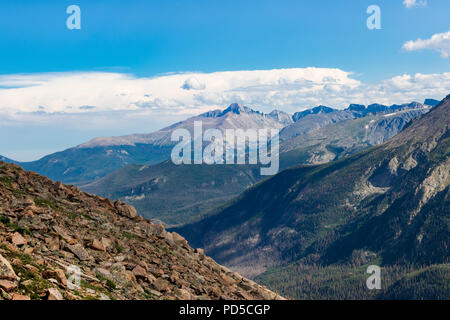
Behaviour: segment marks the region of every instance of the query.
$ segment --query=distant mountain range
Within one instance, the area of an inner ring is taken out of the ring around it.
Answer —
[[[440,102],[439,100],[431,99],[425,99],[424,103],[425,105],[434,106],[438,105]]]
[[[176,142],[171,141],[171,135],[174,130],[181,128],[189,130],[193,134],[194,121],[202,121],[204,129],[217,129],[221,130],[237,128],[239,129],[260,128],[276,128],[280,129],[285,126],[286,116],[290,116],[279,111],[274,111],[269,114],[262,113],[236,103],[223,110],[218,110],[210,111],[177,123],[150,134],[136,134],[118,137],[108,137],[96,138],[84,144],[78,146],[77,149],[117,146],[135,146],[141,144],[147,144],[157,146],[173,146]]]
[[[52,179],[71,184],[83,185],[101,178],[113,171],[130,164],[155,164],[170,159],[171,150],[176,143],[171,141],[171,134],[175,129],[184,128],[192,132],[194,121],[202,121],[204,130],[211,128],[222,130],[233,128],[245,129],[250,128],[258,129],[267,128],[283,128],[285,119],[281,112],[275,112],[268,115],[250,109],[237,104],[232,104],[223,111],[219,110],[212,111],[196,116],[149,134],[136,134],[118,137],[108,137],[96,138],[88,142],[72,148],[46,156],[36,161],[19,163],[24,169],[37,172]]]
[[[321,106],[308,110],[293,114],[294,123],[284,128],[280,133],[280,140],[286,140],[291,139],[297,136],[325,126],[332,123],[361,118],[367,116],[380,114],[391,115],[397,114],[400,112],[416,111],[412,116],[423,113],[423,109],[426,109],[427,105],[422,104],[415,102],[408,104],[387,106],[376,104],[374,104],[367,106],[351,104],[346,110],[336,110],[325,106]]]
[[[412,297],[422,292],[422,298],[448,298],[449,245],[450,181],[450,95],[429,112],[412,121],[403,131],[385,143],[339,160],[320,165],[302,165],[288,169],[250,188],[236,199],[199,222],[175,229],[196,246],[202,247],[219,262],[245,274],[253,277],[286,295],[299,298],[306,296],[320,298],[397,298]],[[369,263],[383,266],[388,274],[383,278],[385,291],[374,293],[364,288],[365,268]],[[413,277],[418,282],[410,282]]]
[[[4,157],[0,155],[0,161],[11,163],[17,163],[17,162],[8,158]]]
[[[119,198],[132,204],[146,217],[160,220],[170,226],[184,224],[200,219],[212,209],[225,203],[255,183],[265,178],[261,176],[257,165],[194,165],[174,165],[170,160],[156,165],[131,165],[115,171],[101,179],[80,187],[85,191],[107,197]],[[280,136],[285,137],[286,130],[297,130],[291,139],[282,138],[280,161],[280,168],[284,169],[297,164],[314,164],[323,163],[344,157],[385,141],[401,131],[410,120],[428,111],[427,107],[414,103],[398,108],[376,112],[336,110],[330,108],[320,107],[304,112],[302,116],[294,115],[297,120],[282,130]],[[240,109],[240,114],[246,113],[257,114],[253,109]],[[276,116],[284,115],[278,112]]]
[[[194,121],[202,121],[205,129],[212,128],[223,130],[230,128],[253,129],[272,128],[285,129],[282,135],[285,139],[289,132],[294,136],[300,133],[295,130],[287,129],[309,114],[317,116],[328,112],[332,113],[331,120],[317,121],[321,124],[310,125],[302,124],[316,129],[322,126],[339,120],[333,118],[343,112],[322,106],[290,115],[284,112],[276,110],[266,114],[238,104],[231,104],[227,109],[210,111],[183,121],[149,134],[135,134],[117,137],[106,137],[96,138],[75,147],[48,155],[36,161],[28,162],[18,162],[5,158],[5,161],[18,163],[27,170],[35,171],[52,179],[75,185],[84,185],[99,179],[119,168],[132,164],[144,164],[148,165],[160,163],[170,158],[170,153],[175,142],[169,141],[172,131],[179,128],[183,128],[192,131]],[[368,106],[366,111],[354,111],[363,114],[371,111],[372,107]],[[304,123],[314,120],[310,116],[308,121],[301,121]],[[380,108],[387,110],[393,106]]]

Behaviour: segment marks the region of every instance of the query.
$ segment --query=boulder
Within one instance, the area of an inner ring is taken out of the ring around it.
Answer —
[[[14,271],[10,263],[0,254],[0,279],[15,281],[17,280],[17,276]]]
[[[101,241],[97,239],[94,239],[90,247],[95,250],[101,251],[105,251],[105,247]]]
[[[172,232],[172,237],[174,242],[177,244],[181,246],[187,245],[187,240],[179,234],[175,232]]]
[[[79,260],[84,261],[91,260],[91,257],[86,250],[80,243],[73,245],[66,244],[65,247],[76,256]]]
[[[14,282],[7,280],[0,280],[0,288],[4,289],[7,292],[9,292],[17,288],[17,286],[16,282]]]
[[[12,300],[30,300],[32,299],[28,296],[15,293],[13,293],[12,296]]]
[[[167,291],[170,285],[169,282],[163,279],[159,278],[160,279],[156,279],[152,284],[156,291],[163,292]]]
[[[146,279],[147,277],[147,273],[145,269],[141,266],[137,265],[132,271],[135,277],[138,278]]]
[[[11,241],[14,245],[18,246],[21,246],[27,244],[27,241],[20,233],[16,232],[12,235],[11,240]]]
[[[105,237],[102,237],[101,240],[101,242],[104,248],[107,250],[112,247],[113,243],[114,242],[110,239]]]
[[[62,295],[57,288],[49,288],[47,292],[47,300],[64,300],[63,296]]]
[[[118,200],[114,202],[114,206],[120,215],[133,219],[137,217],[137,212],[135,208],[133,206],[125,204],[120,202],[120,200]]]
[[[56,277],[59,282],[63,285],[67,285],[67,279],[65,273],[62,269],[55,269]]]

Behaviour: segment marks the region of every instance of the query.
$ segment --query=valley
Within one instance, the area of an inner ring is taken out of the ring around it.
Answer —
[[[171,131],[166,128],[155,134],[95,139],[86,144],[40,159],[40,163],[47,163],[38,170],[56,170],[57,174],[88,179],[87,183],[77,180],[83,190],[106,198],[119,199],[135,206],[140,215],[169,227],[222,264],[288,297],[299,299],[373,299],[417,297],[410,292],[421,290],[431,298],[445,298],[445,285],[448,269],[448,187],[449,183],[448,126],[448,98],[435,107],[415,103],[391,106],[371,105],[367,107],[355,105],[341,111],[322,106],[289,116],[275,111],[268,115],[235,104],[222,111],[209,112],[169,128],[188,128],[195,120],[213,118],[211,126],[220,121],[223,130],[244,122],[264,128],[275,123],[280,129],[280,173],[271,177],[261,176],[259,165],[177,165],[166,159],[172,145],[166,144]],[[364,290],[365,267],[373,263],[380,264],[384,273],[390,273],[384,280],[384,290],[377,292]],[[89,165],[78,158],[93,159],[99,166],[107,156],[109,161],[100,171],[78,168],[74,174],[65,165],[72,163]],[[143,157],[150,150],[152,159]],[[417,278],[420,285],[409,280]],[[32,168],[36,163],[23,164]],[[92,173],[98,174],[92,183]]]
[[[175,229],[195,245],[202,247],[218,261],[250,277],[256,277],[272,284],[271,279],[277,279],[277,283],[289,283],[290,272],[283,271],[283,266],[294,262],[318,267],[317,271],[335,266],[344,268],[350,264],[362,265],[377,262],[384,266],[400,267],[412,264],[420,269],[424,266],[436,264],[445,270],[448,260],[449,168],[449,117],[450,99],[448,97],[428,113],[416,120],[399,134],[382,145],[373,147],[346,158],[320,165],[302,165],[287,169],[275,176],[250,188],[236,199],[199,222]],[[294,294],[286,286],[284,293]]]
[[[260,174],[260,165],[175,165],[169,160],[155,165],[131,165],[115,171],[103,178],[89,184],[79,186],[85,191],[106,197],[119,198],[136,206],[144,217],[162,221],[170,227],[195,221],[208,214],[213,209],[224,204],[252,185],[267,178]],[[312,113],[297,120],[296,131],[302,131],[293,138],[284,138],[284,128],[280,133],[280,148],[279,165],[281,170],[300,164],[319,164],[342,158],[383,142],[400,132],[411,120],[429,110],[422,105],[413,105],[393,114],[384,112],[372,114],[358,113],[359,117],[330,123],[323,125],[323,113],[315,114],[313,108]],[[311,124],[319,121],[315,117],[321,117],[320,125],[315,124],[311,130]]]

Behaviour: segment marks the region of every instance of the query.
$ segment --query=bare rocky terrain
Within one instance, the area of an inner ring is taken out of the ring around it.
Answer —
[[[35,173],[25,171],[17,165],[0,162],[0,299],[13,300],[44,299],[53,300],[108,299],[281,299],[279,295],[219,265],[200,249],[193,249],[181,235],[167,232],[162,225],[153,223],[137,215],[135,208],[119,201],[113,202],[107,199],[85,193],[75,187],[52,181]],[[76,282],[70,267],[80,268],[80,282]]]

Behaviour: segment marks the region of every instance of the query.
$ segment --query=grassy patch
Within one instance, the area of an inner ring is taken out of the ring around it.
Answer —
[[[51,201],[45,199],[39,198],[35,198],[34,200],[35,204],[39,207],[43,207],[45,208],[49,207],[54,210],[59,210],[59,208],[57,204]]]
[[[10,260],[15,259],[19,259],[22,263],[22,265],[14,265],[12,266],[16,274],[20,277],[19,290],[26,295],[30,296],[31,300],[39,300],[49,287],[49,283],[44,279],[39,274],[25,268],[24,265],[32,265],[36,267],[41,271],[42,271],[46,268],[35,264],[31,256],[20,252],[14,252],[10,250],[5,246],[0,246],[6,251],[5,256]],[[25,280],[26,281],[30,282],[26,285],[24,284]]]
[[[5,185],[7,186],[5,187],[12,188],[12,182],[13,182],[11,178],[7,176],[4,176],[0,177],[0,182]]]
[[[75,220],[78,216],[78,214],[72,212],[64,211],[69,218],[73,220]]]
[[[106,285],[108,290],[111,291],[115,290],[116,288],[116,284],[112,281],[110,279],[106,279]]]
[[[110,293],[109,291],[115,290],[116,286],[111,280],[106,279],[106,283],[107,288],[106,288],[99,286],[94,285],[85,280],[81,279],[80,283],[82,288],[87,288],[93,290],[100,296],[101,292],[102,293],[107,296],[112,300],[113,300],[113,298]],[[98,300],[98,297],[88,296],[86,296],[82,299],[87,300]],[[100,281],[100,277],[101,278],[105,279],[104,277],[97,275],[97,277]]]
[[[100,274],[97,274],[96,276],[99,281],[106,284],[107,289],[110,291],[112,291],[116,289],[116,284],[112,281],[109,279],[108,279]]]
[[[0,223],[4,224],[5,225],[9,224],[10,223],[10,219],[7,217],[3,215],[0,215]]]
[[[12,190],[13,194],[18,195],[26,195],[28,194],[24,191],[20,189],[16,190],[13,190],[13,192]]]
[[[19,285],[19,289],[22,289],[26,295],[31,296],[29,297],[33,300],[40,300],[42,295],[45,293],[50,286],[49,286],[48,282],[36,274],[32,275],[28,274],[28,279],[25,279],[25,277],[23,277],[23,273],[24,272],[20,271],[22,279],[29,280],[31,280],[31,283],[27,285],[24,285],[22,281]],[[25,269],[24,269],[22,270],[29,271]]]
[[[168,247],[164,246],[165,247],[160,248],[161,251],[165,253],[170,255],[174,255],[174,254]]]
[[[90,215],[83,213],[81,215],[88,220],[93,221],[95,221],[95,219],[93,219]]]
[[[156,300],[156,296],[154,295],[146,289],[144,287],[144,292],[142,294],[143,297],[148,300]]]
[[[31,231],[28,230],[28,229],[21,227],[14,223],[7,217],[3,215],[0,215],[0,223],[4,224],[7,228],[13,229],[14,232],[17,232],[23,235],[32,235]]]
[[[126,249],[117,243],[115,244],[115,248],[117,252],[118,254],[119,252],[119,254],[124,252],[125,250]]]
[[[125,238],[130,239],[134,239],[139,241],[143,241],[145,240],[138,236],[137,235],[126,232],[122,232],[122,234]]]

